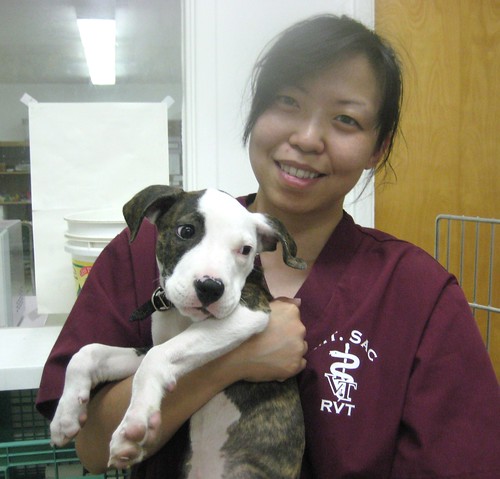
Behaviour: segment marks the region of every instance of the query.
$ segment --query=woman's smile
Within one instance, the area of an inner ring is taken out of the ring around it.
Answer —
[[[277,162],[280,169],[287,174],[294,177],[302,179],[312,179],[317,178],[322,175],[318,173],[301,168],[288,165]]]

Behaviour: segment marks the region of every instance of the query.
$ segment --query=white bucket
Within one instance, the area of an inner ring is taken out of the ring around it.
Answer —
[[[108,243],[125,228],[126,224],[120,210],[112,209],[106,209],[102,210],[98,210],[79,212],[65,217],[68,227],[65,237],[66,237],[65,251],[72,255],[72,262],[75,281],[75,286],[78,294],[83,286],[96,259]]]

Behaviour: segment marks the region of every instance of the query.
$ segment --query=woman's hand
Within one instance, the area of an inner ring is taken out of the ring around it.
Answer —
[[[278,298],[271,303],[271,312],[269,324],[263,332],[252,337],[235,350],[229,353],[225,358],[227,367],[233,367],[238,379],[256,382],[277,380],[282,381],[294,376],[304,369],[306,365],[304,356],[307,351],[307,344],[305,340],[305,328],[300,319],[300,299]]]

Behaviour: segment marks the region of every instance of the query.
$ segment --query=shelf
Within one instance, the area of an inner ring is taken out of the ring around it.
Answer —
[[[31,205],[31,201],[25,200],[27,201],[0,201],[0,206],[13,205]]]
[[[0,148],[6,147],[7,148],[13,147],[14,148],[25,147],[29,147],[29,141],[0,141]]]
[[[0,391],[10,390],[31,389],[38,388],[44,364],[61,330],[61,326],[42,326],[44,327],[26,328],[15,327],[9,328],[0,328]]]
[[[19,219],[25,221],[32,221],[31,183],[30,185],[31,171],[29,159],[29,143],[25,141],[0,141],[0,209],[2,209],[2,217],[6,219]]]

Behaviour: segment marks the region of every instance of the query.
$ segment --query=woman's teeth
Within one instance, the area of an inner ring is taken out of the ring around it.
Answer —
[[[280,169],[289,175],[302,179],[312,179],[316,178],[320,176],[320,174],[313,172],[301,169],[287,165],[279,163],[279,165]]]

